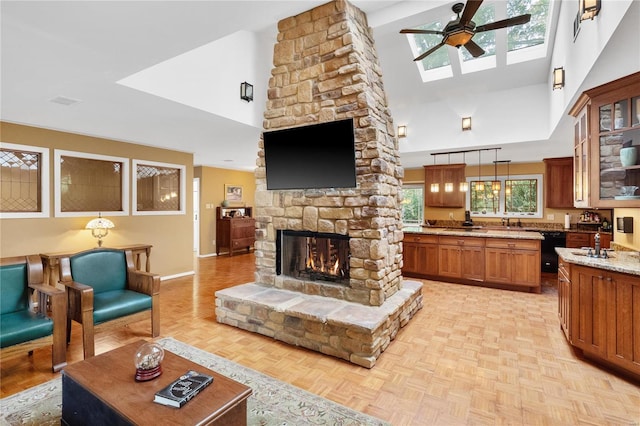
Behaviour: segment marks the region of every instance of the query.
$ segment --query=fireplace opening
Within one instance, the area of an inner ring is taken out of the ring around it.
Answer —
[[[276,241],[276,274],[284,275],[299,279],[314,281],[324,281],[341,284],[349,284],[349,236],[338,234],[301,231],[278,230]]]

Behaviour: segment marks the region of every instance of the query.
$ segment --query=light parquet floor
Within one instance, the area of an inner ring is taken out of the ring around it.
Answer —
[[[399,425],[640,425],[640,387],[576,357],[565,340],[557,318],[557,295],[553,275],[548,276],[542,295],[424,281],[424,306],[384,352],[373,369],[368,369],[215,322],[214,292],[221,288],[253,281],[254,254],[230,256],[195,259],[196,275],[161,282],[161,336],[169,336],[229,359],[344,405]],[[50,351],[42,349],[32,355],[1,361],[1,398],[56,377],[50,370]],[[134,340],[150,337],[150,326],[143,322],[97,335],[96,353],[101,353]],[[74,325],[68,357],[70,364],[83,359],[79,327]]]

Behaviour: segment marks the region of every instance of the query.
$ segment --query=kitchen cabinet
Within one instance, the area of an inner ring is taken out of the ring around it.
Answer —
[[[565,244],[567,248],[576,248],[589,247],[590,241],[590,237],[588,233],[572,232],[567,232],[566,237],[566,244]]]
[[[640,306],[640,279],[631,275],[618,273],[607,273],[605,277],[609,284],[607,288],[607,328],[606,332],[607,340],[607,360],[626,369],[640,374],[640,314],[638,310]]]
[[[600,270],[578,265],[572,265],[571,272],[571,343],[584,351],[604,358],[606,353],[607,289],[608,282],[604,277],[604,273]]]
[[[581,232],[567,232],[566,237],[566,242],[565,246],[568,248],[577,248],[588,247],[595,248],[595,233]],[[608,233],[600,233],[600,245],[602,249],[609,249],[612,238],[612,235]]]
[[[249,251],[254,244],[255,240],[255,220],[252,216],[252,207],[230,208],[217,207],[216,213],[216,255],[220,254],[221,249],[227,249],[229,256],[233,255],[234,251],[245,249]]]
[[[585,356],[631,373],[636,379],[640,378],[640,321],[637,307],[640,306],[640,276],[616,272],[574,264],[570,264],[561,258],[558,279],[559,312],[560,324],[570,344],[582,350]]]
[[[461,208],[465,208],[465,192],[459,190],[460,183],[466,181],[465,174],[465,164],[449,164],[447,165],[440,165],[424,166],[425,178],[425,206],[430,207],[440,207]],[[432,191],[432,184],[437,184],[437,192],[434,187]]]
[[[573,167],[574,159],[571,157],[564,157],[562,158],[547,158],[543,160],[545,166],[544,185],[544,190],[545,204],[547,208],[574,208],[573,183]]]
[[[403,244],[403,266],[402,270],[406,274],[433,276],[438,275],[438,237],[433,235],[426,235],[405,233]]]
[[[520,240],[491,238],[486,240],[485,261],[486,281],[531,287],[538,285],[540,281],[540,240]]]
[[[565,261],[559,256],[558,265],[558,285],[557,289],[558,293],[558,315],[561,327],[568,341],[571,342],[570,326],[571,314],[571,283],[570,279],[571,273],[571,264]]]
[[[438,250],[439,262],[438,275],[451,278],[459,278],[476,281],[484,281],[485,276],[484,269],[484,238],[444,236],[440,236]]]
[[[579,98],[570,111],[576,119],[574,133],[574,206],[579,207],[599,207],[603,208],[626,207],[637,207],[640,202],[640,193],[627,194],[622,188],[632,186],[640,186],[640,163],[638,153],[640,149],[640,71],[622,78],[586,91]]]

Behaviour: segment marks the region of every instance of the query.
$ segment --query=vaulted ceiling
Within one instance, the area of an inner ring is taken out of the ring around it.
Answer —
[[[255,1],[120,1],[116,2],[2,1],[1,120],[194,153],[194,164],[248,170],[254,168],[278,21],[317,6],[325,1]],[[540,59],[508,65],[501,53],[497,53],[497,67],[469,74],[455,73],[452,77],[423,83],[406,37],[398,31],[451,15],[452,1],[384,1],[358,0],[352,2],[367,13],[380,58],[389,105],[397,125],[407,125],[409,136],[398,141],[404,167],[416,167],[433,162],[430,153],[455,149],[502,146],[501,155],[514,161],[535,161],[547,157],[572,155],[571,120],[565,112],[583,85],[606,77],[589,78],[591,72],[598,69],[596,62],[585,67],[584,75],[561,95],[550,91],[550,69],[561,64],[554,63],[553,42],[573,35],[556,35],[556,28],[570,28],[578,6],[576,1],[550,1],[549,47]],[[618,7],[616,21],[629,21],[637,28],[639,6],[628,0]],[[614,48],[630,29],[616,36],[617,22],[611,30],[599,29],[600,50]],[[242,81],[254,83],[255,101],[250,103],[239,100],[239,86]],[[628,61],[620,72],[638,65],[640,54],[637,38],[624,58]],[[460,132],[460,117],[470,115],[474,118],[472,132]],[[600,22],[585,22],[585,41]]]

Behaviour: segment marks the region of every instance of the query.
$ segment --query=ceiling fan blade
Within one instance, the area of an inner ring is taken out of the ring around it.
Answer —
[[[485,52],[481,47],[472,40],[469,40],[464,46],[467,50],[474,58],[477,57],[482,56]]]
[[[460,24],[465,25],[469,23],[483,2],[483,0],[468,0],[466,4],[462,14],[460,18]]]
[[[419,61],[423,59],[441,47],[445,44],[443,40],[442,42],[441,42],[419,56],[414,59],[415,62]]]
[[[403,29],[399,32],[402,34],[429,34],[444,35],[443,31],[432,30],[416,29]]]
[[[476,27],[475,32],[481,32],[493,30],[513,26],[518,25],[525,24],[529,22],[531,18],[531,14],[525,14],[519,16],[498,21],[490,23]]]

